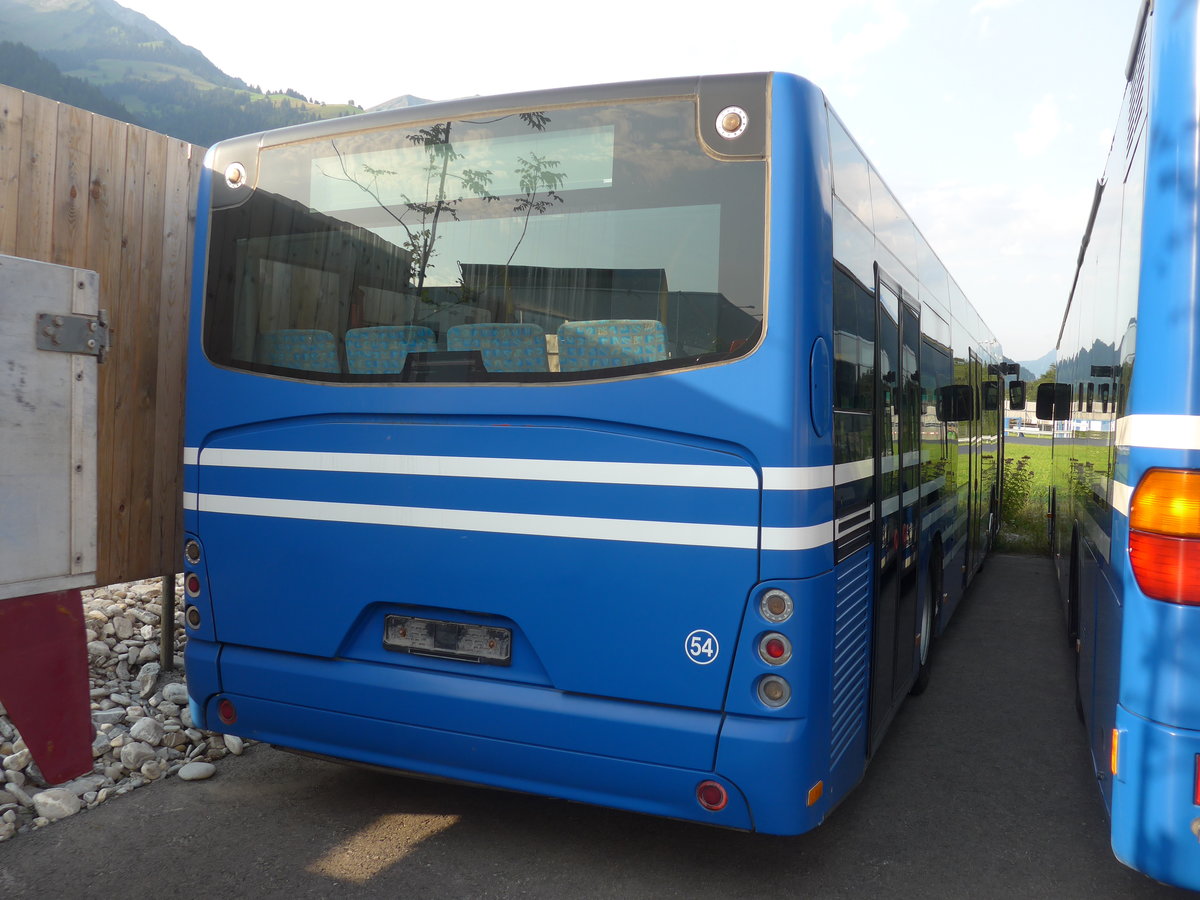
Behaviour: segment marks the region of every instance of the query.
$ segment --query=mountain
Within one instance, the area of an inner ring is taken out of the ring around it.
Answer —
[[[6,43],[0,46],[0,82],[205,146],[227,137],[300,122],[358,113],[359,107],[314,101],[289,89],[268,93],[220,70],[196,48],[184,45],[154,21],[111,0],[0,0],[0,32]],[[76,82],[89,84],[114,106],[102,108],[104,102],[86,94]],[[16,44],[35,52],[42,60],[32,60]]]
[[[1022,368],[1021,373],[1021,378],[1027,381],[1031,381],[1035,380],[1045,373],[1051,365],[1055,364],[1056,358],[1056,351],[1052,349],[1038,359],[1025,361],[1020,361],[1019,364]]]
[[[372,112],[376,111],[396,109],[404,109],[427,104],[433,101],[413,96],[415,95],[405,94],[369,108]]]

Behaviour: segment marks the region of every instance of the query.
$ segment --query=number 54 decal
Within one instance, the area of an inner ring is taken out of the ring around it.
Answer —
[[[700,665],[706,665],[714,661],[719,653],[719,644],[715,635],[705,629],[697,629],[690,633],[685,640],[685,652],[690,660]]]

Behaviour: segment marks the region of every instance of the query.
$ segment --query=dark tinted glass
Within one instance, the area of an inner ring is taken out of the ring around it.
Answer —
[[[216,364],[310,380],[447,382],[576,380],[652,372],[736,358],[755,346],[763,318],[764,164],[718,162],[697,144],[695,105],[687,100],[520,113],[346,134],[269,148],[260,155],[257,186],[247,203],[213,212],[204,347]]]

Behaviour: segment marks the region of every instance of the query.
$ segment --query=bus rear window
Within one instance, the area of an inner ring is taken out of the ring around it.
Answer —
[[[265,149],[260,155],[256,185],[240,205],[213,211],[204,324],[205,351],[215,364],[286,377],[338,382],[463,382],[566,381],[649,373],[734,359],[754,347],[763,322],[764,163],[715,161],[697,143],[694,104],[685,100],[529,112],[359,131]]]

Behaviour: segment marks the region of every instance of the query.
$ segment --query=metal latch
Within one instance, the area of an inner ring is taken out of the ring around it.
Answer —
[[[106,310],[99,310],[99,315],[94,317],[85,315],[40,313],[36,315],[36,349],[97,356],[97,363],[102,363],[110,344],[110,334],[106,317]]]

